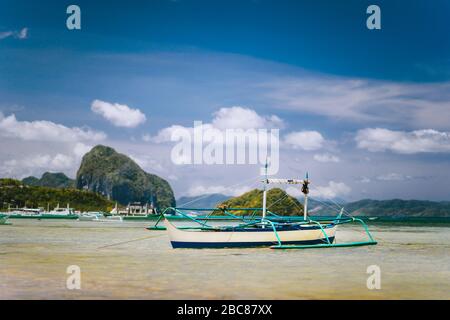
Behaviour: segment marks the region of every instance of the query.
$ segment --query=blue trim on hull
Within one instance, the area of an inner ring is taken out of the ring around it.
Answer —
[[[224,248],[261,247],[268,247],[279,244],[276,241],[272,242],[208,242],[187,242],[171,241],[172,246],[174,249],[177,248]],[[327,242],[325,238],[321,239],[312,240],[296,241],[291,241],[283,242],[283,245],[287,244],[292,245],[307,245],[322,244],[326,244]],[[329,237],[330,242],[333,243],[334,241],[334,237]]]

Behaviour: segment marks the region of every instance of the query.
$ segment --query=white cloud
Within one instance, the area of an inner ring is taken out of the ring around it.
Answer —
[[[330,181],[327,186],[323,186],[311,187],[310,192],[311,196],[314,197],[322,198],[327,199],[332,199],[338,197],[344,196],[349,194],[351,190],[351,188],[344,183],[342,182],[338,182]]]
[[[387,174],[383,174],[376,177],[377,180],[386,181],[400,181],[409,180],[413,178],[413,177],[410,176],[397,173],[389,173]]]
[[[20,170],[25,171],[35,171],[35,169],[41,169],[45,171],[59,171],[71,168],[74,163],[74,159],[70,156],[63,154],[59,153],[53,156],[46,154],[41,154],[31,155],[18,160],[14,159],[9,160],[4,162],[4,167],[9,169],[9,171],[15,171],[16,168],[20,168]]]
[[[73,150],[73,152],[78,159],[80,159],[88,152],[93,148],[93,146],[78,142],[75,146]]]
[[[9,37],[13,37],[19,39],[26,39],[28,34],[28,28],[23,28],[19,31],[8,31],[0,32],[0,40],[5,39]]]
[[[47,171],[56,172],[63,172],[72,177],[77,170],[83,155],[93,147],[80,142],[73,143],[69,142],[64,142],[48,144],[44,142],[39,142],[40,146],[27,148],[9,156],[0,163],[0,176],[21,178],[32,175],[38,176]]]
[[[39,121],[18,121],[14,114],[4,117],[0,112],[0,136],[6,137],[17,138],[28,141],[40,141],[67,142],[83,140],[89,141],[95,141],[104,140],[107,136],[102,132],[94,131],[90,129],[79,128],[77,127],[70,128],[63,125],[48,121],[43,120]]]
[[[247,108],[239,106],[234,106],[229,108],[222,108],[214,113],[214,119],[212,120],[212,124],[215,128],[223,130],[230,129],[248,129],[267,128],[265,129],[274,128],[279,128],[283,127],[283,121],[278,117],[274,115],[268,117],[258,115],[254,110]]]
[[[311,151],[320,149],[324,146],[325,140],[319,132],[315,131],[300,131],[298,132],[292,132],[288,134],[284,137],[284,143],[291,147],[295,149],[303,149],[301,150]]]
[[[55,169],[66,169],[72,167],[73,165],[72,161],[74,161],[73,157],[59,153],[51,159],[50,163],[50,167],[51,167]]]
[[[139,109],[135,109],[131,108],[126,105],[115,103],[111,103],[99,100],[94,100],[91,105],[91,110],[95,113],[99,114],[114,125],[120,127],[124,127],[133,128],[138,126],[146,121],[146,116]]]
[[[357,181],[361,183],[370,183],[371,181],[371,179],[367,177],[363,176],[357,179]]]
[[[28,28],[24,28],[19,31],[21,32],[18,32],[17,37],[20,39],[26,39],[28,35]]]
[[[240,129],[244,130],[253,129],[265,129],[279,128],[284,126],[283,121],[275,115],[269,116],[259,116],[254,110],[246,108],[233,106],[229,108],[222,108],[218,111],[214,113],[214,117],[210,123],[202,123],[203,136],[204,142],[212,141],[217,134],[224,135],[227,129]],[[189,131],[192,137],[194,128],[177,125],[173,125],[162,129],[157,133],[157,135],[151,138],[152,141],[157,143],[170,142],[173,133],[178,130]],[[261,141],[257,142],[263,144],[269,143],[261,137]],[[269,135],[265,138],[270,138],[270,133]]]
[[[156,143],[161,143],[173,141],[171,139],[173,133],[178,130],[188,130],[192,132],[193,128],[181,126],[179,125],[172,125],[172,126],[164,128],[158,131],[157,135],[151,138],[152,141]]]
[[[393,152],[404,154],[425,153],[435,153],[450,152],[450,132],[442,132],[430,129],[418,130],[409,132],[403,131],[396,131],[380,128],[366,128],[368,129],[359,130],[355,138],[358,148],[366,149],[372,152],[380,152],[389,150]]]
[[[15,33],[12,31],[7,31],[3,32],[0,32],[0,40],[3,39],[7,38],[13,35]]]
[[[326,153],[322,154],[315,154],[313,158],[317,161],[320,162],[326,163],[327,162],[334,162],[336,163],[340,161],[340,158],[334,155]]]
[[[302,193],[300,188],[298,187],[294,187],[290,186],[285,189],[286,193],[293,197],[298,198],[303,197],[303,193]]]
[[[327,186],[310,187],[310,196],[325,199],[331,199],[347,195],[348,195],[352,189],[342,182],[338,182],[330,181]],[[299,198],[304,196],[300,188],[296,187],[287,187],[286,192],[290,195],[294,197]]]
[[[359,122],[366,121],[388,123],[399,123],[411,125],[418,128],[422,127],[449,128],[448,120],[450,116],[450,82],[431,84],[413,84],[377,81],[354,78],[335,77],[310,74],[305,74],[295,77],[274,79],[261,84],[260,87],[264,89],[263,97],[281,108],[306,113],[320,115],[335,119],[342,119]]]

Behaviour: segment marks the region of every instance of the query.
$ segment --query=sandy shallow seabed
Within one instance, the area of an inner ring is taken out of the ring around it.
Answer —
[[[379,246],[302,250],[240,249],[209,249],[205,250],[171,249],[166,232],[145,230],[146,222],[105,223],[69,221],[40,221],[12,220],[13,225],[0,227],[0,299],[245,299],[450,299],[450,225],[431,226],[370,225]],[[81,290],[66,290],[66,268],[70,265],[78,265],[81,269]],[[367,267],[374,264],[381,268],[381,290],[367,290]],[[338,229],[337,238],[339,242],[360,239],[365,236],[352,226]],[[140,241],[127,242],[136,239]]]

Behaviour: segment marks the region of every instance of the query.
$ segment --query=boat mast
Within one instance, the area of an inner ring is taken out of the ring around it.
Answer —
[[[308,177],[308,173],[306,173],[306,177],[304,181],[303,182],[302,189],[302,193],[304,193],[304,220],[307,220],[308,204],[309,182]]]
[[[267,189],[268,180],[267,177],[267,161],[266,159],[265,170],[265,178],[264,182],[263,199],[263,204],[262,219],[264,220],[266,216],[266,207]]]

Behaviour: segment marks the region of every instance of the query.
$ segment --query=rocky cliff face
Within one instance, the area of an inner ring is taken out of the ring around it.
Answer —
[[[125,155],[118,153],[113,149],[106,146],[98,145],[84,156],[76,178],[76,187],[79,189],[87,189],[101,194],[124,205],[130,202],[138,201],[142,203],[149,203],[153,201],[157,208],[162,208],[169,206],[175,206],[175,201],[172,189],[167,181],[155,175],[147,173],[143,170],[131,159]]]

